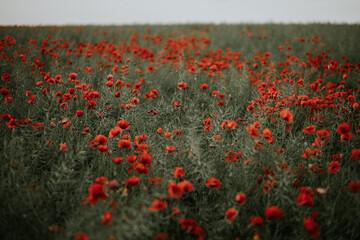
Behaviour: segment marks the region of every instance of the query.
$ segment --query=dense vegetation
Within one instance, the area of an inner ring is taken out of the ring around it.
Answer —
[[[1,27],[0,32],[0,102],[0,159],[1,163],[0,212],[0,234],[6,239],[245,239],[360,239],[360,107],[360,29],[358,25],[278,25],[261,25],[96,26],[36,27]]]

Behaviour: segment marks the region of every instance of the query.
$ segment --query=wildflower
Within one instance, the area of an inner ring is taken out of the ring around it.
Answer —
[[[118,145],[119,148],[131,148],[132,146],[132,144],[130,140],[119,140]]]
[[[310,207],[314,206],[314,201],[312,196],[313,192],[309,188],[305,187],[301,187],[301,193],[297,198],[298,206],[304,205],[308,205]]]
[[[140,178],[135,176],[133,177],[128,178],[125,184],[125,188],[126,187],[129,185],[133,186],[134,187],[138,186],[140,182]]]
[[[115,163],[118,164],[122,162],[123,160],[123,158],[121,157],[115,157],[111,160]]]
[[[349,188],[351,193],[355,193],[360,192],[360,181],[356,181],[358,182],[350,182],[349,184]]]
[[[214,187],[216,189],[220,189],[221,185],[221,182],[216,178],[209,178],[208,177],[207,182],[205,185],[208,187]]]
[[[318,214],[317,212],[313,212],[312,217],[306,216],[304,221],[303,224],[304,227],[308,232],[312,238],[317,238],[319,236],[320,232],[320,228],[319,224],[315,221],[318,216]]]
[[[167,146],[165,150],[167,153],[170,153],[175,151],[177,149],[173,146]]]
[[[113,219],[113,215],[110,211],[106,211],[105,214],[102,219],[102,224],[108,227],[111,227],[111,222]]]
[[[136,161],[137,157],[137,155],[130,155],[126,157],[127,162],[131,163]]]
[[[254,138],[258,138],[259,136],[259,130],[255,127],[254,123],[253,125],[250,125],[250,127],[246,129],[249,134]]]
[[[158,134],[163,134],[164,132],[162,128],[158,128],[157,131]]]
[[[200,87],[201,90],[204,90],[208,88],[208,84],[202,84]]]
[[[309,126],[304,128],[303,129],[302,131],[306,134],[311,134],[315,132],[316,128],[314,125]]]
[[[194,188],[190,181],[185,180],[185,181],[180,182],[179,181],[178,186],[184,189],[184,191],[190,192],[194,190]]]
[[[80,117],[85,113],[81,110],[77,110],[76,113],[75,117]]]
[[[122,129],[126,130],[130,128],[130,126],[126,120],[121,120],[117,122],[118,127],[120,127]]]
[[[69,149],[66,145],[66,143],[62,143],[64,144],[60,144],[60,151],[65,151]]]
[[[170,196],[170,197],[177,198],[181,198],[184,193],[184,188],[180,186],[173,181],[172,180],[169,184],[168,188],[168,192]]]
[[[3,82],[4,81],[11,81],[12,79],[11,75],[8,73],[4,73],[6,74],[3,74],[1,78]]]
[[[17,120],[16,119],[12,119],[6,124],[8,128],[15,128],[19,126],[17,123]]]
[[[233,208],[229,208],[226,212],[225,214],[229,222],[232,222],[238,214],[238,211],[237,210]]]
[[[164,233],[160,233],[156,235],[154,239],[155,240],[168,240],[168,234]]]
[[[341,170],[340,167],[340,163],[337,161],[332,161],[329,166],[328,169],[329,172],[333,173],[337,173]]]
[[[343,123],[339,125],[336,132],[339,134],[341,134],[341,142],[343,142],[345,140],[350,140],[354,137],[353,136],[350,130],[350,125],[346,123]]]
[[[293,117],[292,113],[288,110],[287,109],[283,109],[280,113],[281,118],[285,120],[286,122],[291,123],[293,122]]]
[[[236,128],[237,124],[235,121],[231,121],[230,120],[222,122],[221,127],[223,130],[229,129],[231,130]]]
[[[327,129],[322,129],[317,131],[316,132],[316,133],[320,140],[324,141],[328,141],[330,138],[330,131]]]
[[[76,233],[74,239],[77,240],[89,240],[89,238],[86,234],[80,233]]]
[[[69,76],[71,80],[72,78],[72,80],[76,79],[78,75],[75,73],[70,73]]]
[[[235,198],[235,201],[241,204],[242,205],[244,205],[245,204],[246,196],[244,193],[241,192],[237,194]]]
[[[117,136],[122,133],[122,128],[121,128],[117,126],[117,127],[111,129],[109,133],[109,138],[112,138]]]
[[[162,210],[166,208],[166,205],[164,201],[158,199],[154,199],[152,203],[152,206],[148,207],[148,210],[151,211],[158,211]]]
[[[108,141],[107,137],[103,135],[100,134],[95,137],[95,142],[100,145],[106,145]]]
[[[251,225],[255,226],[259,226],[264,225],[264,221],[261,217],[257,216],[256,216],[252,218],[251,221]]]
[[[284,215],[282,210],[275,206],[270,206],[266,209],[265,214],[266,218],[267,218],[274,221],[280,219],[280,218],[284,217]]]
[[[174,172],[174,176],[175,178],[182,177],[184,176],[186,172],[184,171],[182,167],[177,167]]]
[[[174,102],[174,108],[177,108],[181,106],[181,103],[177,102]]]
[[[351,155],[350,159],[359,160],[360,160],[360,149],[353,149],[351,153]]]

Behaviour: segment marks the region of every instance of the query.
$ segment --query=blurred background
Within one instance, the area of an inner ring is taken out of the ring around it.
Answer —
[[[329,23],[360,23],[360,0],[236,0],[183,0],[179,1],[171,0],[66,0],[59,1],[46,0],[0,0],[0,25],[32,25],[99,24],[103,25],[114,24],[141,24],[210,23],[264,23],[268,22],[277,23],[309,23],[314,22]]]

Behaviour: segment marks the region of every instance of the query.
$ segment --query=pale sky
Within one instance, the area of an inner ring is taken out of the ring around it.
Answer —
[[[32,25],[99,24],[103,25],[108,24],[153,24],[157,23],[164,24],[187,23],[263,23],[267,22],[282,23],[302,23],[315,22],[348,23],[360,23],[360,0],[177,0],[63,0],[59,1],[51,0],[0,0],[0,25]]]

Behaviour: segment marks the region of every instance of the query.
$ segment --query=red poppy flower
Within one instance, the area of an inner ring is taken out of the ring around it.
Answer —
[[[355,193],[360,192],[360,181],[356,181],[358,182],[350,182],[349,184],[349,188],[351,193]]]
[[[15,128],[19,126],[17,123],[17,119],[12,119],[6,124],[8,128]]]
[[[152,203],[152,206],[148,207],[148,210],[151,211],[158,211],[162,210],[166,208],[166,205],[164,201],[158,199],[154,199]]]
[[[152,66],[148,66],[150,67],[147,67],[147,71],[150,72],[156,71],[155,70]]]
[[[117,123],[118,127],[120,127],[122,129],[126,130],[130,128],[130,126],[126,120],[119,120]]]
[[[353,138],[353,134],[350,132],[348,132],[344,134],[341,134],[341,138],[340,139],[342,143],[344,140],[351,140]]]
[[[115,157],[111,160],[115,163],[118,164],[122,162],[123,160],[123,158],[121,157]]]
[[[136,161],[137,157],[136,155],[130,155],[126,157],[127,162],[131,163]]]
[[[85,73],[89,74],[93,73],[93,69],[91,67],[87,67],[85,71]]]
[[[111,227],[111,222],[113,219],[113,215],[110,211],[106,211],[102,219],[102,224],[103,224],[108,227]]]
[[[106,145],[99,145],[97,148],[99,151],[104,153],[105,155],[106,152],[109,153],[108,148],[108,146]]]
[[[180,89],[188,89],[189,88],[187,84],[183,82],[181,82],[176,85],[178,85],[177,88]]]
[[[11,81],[11,79],[12,79],[10,74],[8,73],[6,73],[2,75],[1,79],[4,81]]]
[[[220,106],[224,106],[225,104],[225,100],[222,100],[218,102],[217,105]]]
[[[238,214],[238,211],[236,209],[232,208],[231,208],[227,210],[225,214],[229,222],[231,222],[235,219]]]
[[[119,148],[131,148],[132,146],[132,142],[129,140],[119,140],[118,145]]]
[[[351,155],[350,159],[359,160],[360,160],[360,149],[353,149]]]
[[[75,117],[80,117],[85,113],[81,110],[77,110],[76,113]]]
[[[168,234],[164,233],[160,233],[156,235],[154,239],[155,240],[168,240]]]
[[[1,89],[1,94],[5,96],[5,97],[9,97],[10,96],[10,92],[6,89],[4,88],[5,89]]]
[[[301,193],[297,198],[298,206],[305,205],[310,206],[310,207],[314,206],[314,201],[312,195],[313,194],[312,190],[306,187],[302,187],[301,189]]]
[[[96,183],[90,186],[88,191],[89,191],[90,196],[83,201],[84,204],[84,202],[88,202],[94,204],[95,204],[100,200],[105,201],[107,198],[107,196],[104,189],[102,184]]]
[[[314,125],[309,126],[304,128],[303,129],[302,131],[306,134],[311,134],[315,132],[316,128]]]
[[[337,161],[332,161],[329,166],[328,169],[328,171],[332,173],[336,173],[340,172],[341,168],[340,170],[340,163]]]
[[[173,146],[167,146],[165,150],[165,152],[170,153],[175,151],[177,149]]]
[[[244,205],[245,204],[246,196],[245,194],[241,192],[242,193],[238,193],[235,198],[235,201],[241,204],[242,205]]]
[[[162,128],[158,128],[157,131],[158,134],[163,134],[164,132]]]
[[[121,128],[117,126],[117,127],[111,129],[109,133],[109,138],[112,138],[117,136],[122,133],[122,128]]]
[[[100,145],[104,145],[108,143],[107,142],[108,140],[106,136],[100,134],[95,137],[95,142]]]
[[[253,125],[250,125],[250,127],[246,129],[249,134],[254,138],[258,138],[259,136],[259,130],[255,127],[254,123]]]
[[[76,233],[74,237],[75,240],[89,240],[89,238],[86,234],[80,233]]]
[[[73,80],[77,78],[78,75],[75,73],[70,73],[69,75],[70,79],[74,79]]]
[[[216,178],[209,178],[208,177],[207,182],[205,185],[208,187],[214,187],[216,189],[220,189],[221,185],[221,182]]]
[[[266,209],[265,214],[266,218],[267,218],[274,221],[279,219],[285,216],[284,215],[284,214],[282,210],[275,206],[270,206]]]
[[[236,128],[237,124],[235,121],[231,121],[230,120],[222,122],[221,127],[223,130],[229,129],[231,130]]]
[[[316,133],[320,140],[321,139],[323,141],[328,141],[330,138],[330,131],[327,129],[320,129],[322,130],[318,130]]]
[[[194,188],[190,181],[185,180],[185,181],[180,182],[179,181],[178,186],[184,189],[184,191],[190,192],[194,190]]]
[[[174,176],[175,178],[179,177],[183,177],[184,176],[186,172],[184,171],[182,167],[177,167],[174,172]]]
[[[60,144],[60,151],[65,151],[69,149],[66,145],[66,142],[62,144]]]
[[[177,198],[181,198],[184,193],[184,188],[181,186],[177,184],[173,181],[172,180],[169,184],[168,188],[168,192],[170,196],[170,197]]]
[[[181,103],[177,102],[174,103],[174,108],[177,108],[181,106]]]
[[[283,109],[280,113],[281,118],[285,120],[286,122],[291,123],[293,122],[293,117],[292,113],[288,110],[287,109]]]
[[[304,227],[308,232],[312,238],[317,238],[319,236],[320,232],[320,227],[318,223],[314,220],[316,219],[318,214],[315,212],[314,212],[312,217],[306,216],[304,221],[303,224]]]
[[[201,90],[207,89],[208,88],[208,84],[202,84],[200,87]]]
[[[135,176],[133,177],[128,178],[125,184],[125,188],[126,187],[129,185],[133,186],[134,187],[138,186],[140,182],[140,178]]]
[[[252,218],[251,221],[251,225],[255,226],[259,226],[264,225],[264,221],[261,217],[257,216],[256,216]]]
[[[337,128],[337,131],[335,131],[339,134],[344,134],[350,132],[350,125],[346,123],[344,123],[340,124]]]
[[[173,134],[169,132],[165,132],[165,136],[168,140],[169,139],[173,137]]]
[[[173,207],[171,217],[179,216],[181,213],[180,209],[176,207]]]
[[[150,166],[152,162],[152,156],[146,151],[144,151],[142,155],[139,158],[140,163],[144,164],[148,166]]]
[[[272,137],[272,133],[270,129],[266,128],[265,128],[262,133],[263,137],[267,139],[268,138]]]

